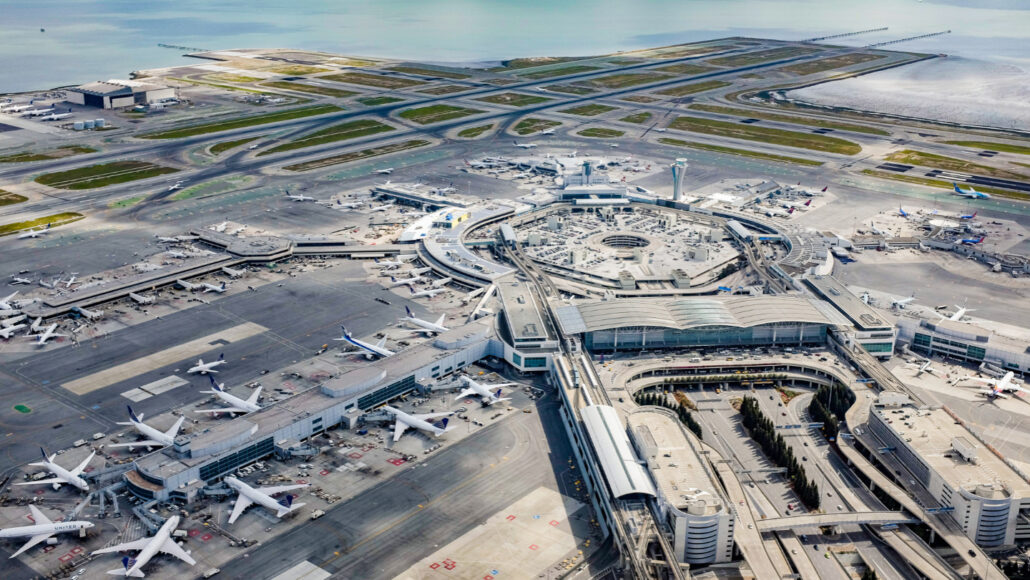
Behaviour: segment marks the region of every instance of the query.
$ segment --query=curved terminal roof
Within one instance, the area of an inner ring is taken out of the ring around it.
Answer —
[[[639,494],[656,497],[655,487],[631,446],[626,430],[613,407],[602,405],[591,405],[580,410],[581,417],[599,461],[600,466],[614,496],[618,498]]]
[[[665,299],[626,298],[585,302],[557,309],[558,321],[566,335],[628,327],[661,327],[682,330],[713,326],[749,327],[786,322],[799,322],[831,325],[831,321],[807,299],[790,296],[714,296]]]

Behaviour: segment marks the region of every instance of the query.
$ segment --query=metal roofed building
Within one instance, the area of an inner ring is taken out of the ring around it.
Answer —
[[[435,192],[432,188],[426,187],[422,189],[415,185],[389,183],[372,187],[370,192],[374,195],[394,199],[402,204],[414,206],[427,211],[434,211],[445,207],[466,208],[471,204],[461,196],[451,195],[445,195]]]
[[[649,348],[663,348],[725,346],[822,344],[826,341],[827,329],[834,324],[808,299],[792,296],[711,296],[703,297],[647,299],[641,298],[625,298],[584,302],[555,309],[558,323],[565,334],[582,334],[584,346],[591,350],[637,350]]]
[[[733,534],[735,519],[730,503],[721,493],[717,478],[676,416],[668,410],[655,407],[645,407],[629,413],[627,417],[630,436],[642,456],[657,487],[659,512],[674,534],[674,549],[680,561],[692,564],[704,564],[730,562],[733,556]]]
[[[128,488],[137,496],[147,499],[191,501],[202,487],[223,477],[250,463],[277,452],[291,454],[291,448],[304,447],[301,442],[336,425],[350,425],[361,413],[420,387],[421,383],[457,370],[488,356],[501,356],[502,349],[489,326],[475,322],[443,332],[430,344],[416,346],[358,368],[310,389],[241,417],[217,422],[191,437],[180,435],[172,446],[138,458],[125,476]]]
[[[942,506],[954,508],[952,515],[968,537],[982,547],[995,547],[1027,542],[1030,538],[1030,486],[1023,475],[1011,467],[1009,463],[988,449],[951,414],[943,409],[925,410],[909,406],[882,405],[878,403],[869,414],[868,429],[888,447],[880,451],[892,453]]]
[[[912,349],[928,356],[939,355],[955,358],[977,364],[986,362],[1007,370],[1025,373],[1030,373],[1030,342],[998,334],[974,324],[947,320],[930,320],[903,315],[898,321],[899,339],[910,344]]]
[[[98,107],[106,109],[128,107],[175,98],[175,89],[143,82],[134,81],[110,80],[87,83],[67,90],[67,101],[75,104]]]
[[[620,499],[635,497],[656,497],[656,492],[651,480],[648,476],[632,447],[625,428],[615,409],[605,405],[591,405],[580,410],[581,418],[596,454],[603,474],[614,497]]]
[[[880,358],[890,358],[894,351],[896,336],[895,324],[882,313],[868,305],[833,276],[814,276],[803,280],[818,296],[831,304],[848,319],[854,329],[852,338],[868,352]]]
[[[504,359],[521,371],[544,371],[549,369],[551,357],[558,347],[558,337],[550,336],[540,309],[546,306],[538,304],[530,287],[530,283],[515,274],[496,281],[495,286],[502,305],[503,314],[498,319],[500,337],[504,345]]]

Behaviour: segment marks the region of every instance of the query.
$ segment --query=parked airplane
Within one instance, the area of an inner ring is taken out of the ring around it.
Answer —
[[[499,402],[510,400],[510,398],[501,398],[502,391],[501,387],[513,385],[515,383],[506,383],[490,385],[482,384],[467,376],[462,376],[461,379],[466,387],[456,398],[455,400],[470,396],[478,395],[481,399],[483,406],[490,406]],[[497,388],[495,392],[490,389]]]
[[[19,315],[9,318],[0,321],[0,326],[5,327],[9,327],[19,323],[27,318],[27,314],[19,314]]]
[[[3,112],[8,114],[19,113],[34,108],[34,105],[28,104],[30,105],[19,105],[9,106],[4,108]]]
[[[555,134],[555,130],[554,128],[550,128],[544,130],[539,133],[541,135],[553,135]]]
[[[445,187],[439,188],[433,188],[432,193],[443,195],[450,193],[454,193],[457,191],[456,188],[449,186]]]
[[[51,224],[49,222],[45,227],[38,229],[32,229],[19,235],[17,239],[36,238],[50,233]]]
[[[0,530],[0,538],[14,538],[29,537],[28,541],[18,550],[9,557],[14,558],[36,545],[50,538],[55,534],[78,531],[81,536],[85,534],[85,530],[92,528],[94,523],[86,521],[65,521],[53,522],[34,505],[29,503],[30,519],[35,523],[32,525],[8,528]]]
[[[391,168],[387,168],[374,170],[374,174],[379,174],[388,175],[392,174],[393,170],[392,166]]]
[[[38,316],[31,324],[29,327],[30,332],[38,333],[41,330],[43,318]]]
[[[976,245],[981,243],[985,240],[985,236],[982,235],[978,238],[974,238],[960,239],[960,243],[964,245]]]
[[[369,208],[369,212],[374,212],[385,211],[394,205],[394,201],[391,201],[378,206],[373,206]]]
[[[956,305],[956,311],[952,314],[950,316],[946,317],[938,313],[937,314],[942,320],[957,321],[961,321],[967,312],[975,311],[973,309],[969,309]]]
[[[257,387],[250,396],[245,400],[235,396],[224,390],[224,383],[218,384],[209,374],[209,379],[213,389],[206,391],[201,391],[201,393],[210,394],[214,395],[223,402],[229,405],[228,407],[209,409],[198,409],[194,412],[203,413],[211,413],[215,414],[224,413],[229,413],[234,415],[237,413],[248,413],[257,411],[261,408],[257,402],[261,394],[262,387]]]
[[[43,329],[41,333],[31,336],[37,339],[36,340],[38,345],[45,345],[49,339],[60,337],[66,337],[67,335],[55,333],[57,327],[57,323],[53,323]]]
[[[1008,371],[1002,378],[998,379],[985,378],[969,376],[964,376],[958,380],[972,380],[984,383],[988,385],[990,389],[997,393],[1030,392],[1030,390],[1018,386],[1012,383],[1014,376],[1014,372]]]
[[[391,276],[391,282],[390,287],[394,287],[402,285],[406,285],[410,286],[424,279],[422,275],[414,275],[413,277],[407,278],[398,279]]]
[[[231,278],[234,279],[242,277],[244,274],[244,270],[238,270],[230,268],[226,266],[221,267],[222,272],[227,275]]]
[[[94,551],[93,556],[106,553],[128,551],[139,551],[136,558],[122,557],[123,569],[109,570],[107,574],[131,577],[145,577],[141,570],[157,553],[165,553],[173,556],[191,565],[195,565],[196,561],[176,543],[172,536],[180,520],[180,516],[174,515],[167,519],[154,536],[133,541],[119,544]]]
[[[413,289],[415,288],[410,288],[411,292],[411,298],[420,298],[424,297],[433,298],[438,294],[446,291],[445,289],[439,288],[434,288],[423,290],[417,291]]]
[[[15,310],[16,306],[12,304],[12,301],[19,292],[20,291],[16,291],[5,298],[0,299],[0,310]]]
[[[142,421],[143,414],[137,415],[132,411],[131,406],[127,406],[129,415],[129,422],[117,422],[118,425],[130,426],[147,439],[128,443],[111,444],[106,447],[110,448],[127,447],[131,449],[135,447],[166,447],[172,445],[185,419],[183,415],[166,431],[162,431],[146,424]]]
[[[399,255],[396,260],[384,260],[374,259],[377,268],[391,269],[399,267],[416,258],[417,255],[412,254],[410,255]]]
[[[420,328],[420,332],[431,334],[437,334],[449,331],[443,324],[446,318],[446,314],[441,314],[439,318],[434,322],[427,321],[416,317],[411,311],[409,307],[405,307],[407,315],[403,320],[412,324]]]
[[[173,244],[181,242],[177,237],[167,237],[155,235],[155,237],[159,242],[164,243],[168,243]]]
[[[486,291],[487,287],[481,287],[473,290],[462,296],[461,300],[463,304],[467,304],[477,297],[482,294]]]
[[[343,210],[350,209],[355,209],[361,207],[365,203],[356,201],[352,202],[347,202],[345,203],[339,200],[337,200],[335,205],[330,205],[328,206],[337,209]]]
[[[38,109],[33,109],[21,112],[21,116],[26,116],[33,117],[45,115],[51,113],[52,113],[56,110],[52,108]]]
[[[40,120],[43,121],[55,121],[65,119],[74,115],[71,113],[62,113],[58,114],[54,113],[42,117]]]
[[[978,212],[975,212],[971,214],[959,215],[959,219],[966,220],[971,220],[976,218]]]
[[[953,182],[954,190],[955,193],[960,196],[976,199],[989,199],[992,197],[988,194],[976,191],[971,185],[968,189],[963,189]]]
[[[188,257],[186,253],[179,251],[171,250],[164,253],[170,258],[177,259],[184,259]]]
[[[248,226],[246,225],[242,225],[228,232],[228,235],[234,236],[239,234],[243,232]]]
[[[212,292],[219,293],[223,293],[227,290],[226,283],[223,281],[220,286],[208,283],[204,283],[201,285],[204,289],[204,293]]]
[[[188,282],[181,279],[176,279],[175,284],[183,289],[187,291],[193,291],[199,288],[199,285]]]
[[[313,197],[307,196],[300,194],[291,194],[288,192],[286,192],[286,197],[295,202],[317,201]]]
[[[447,412],[424,414],[409,414],[389,406],[383,406],[384,410],[394,415],[395,420],[393,442],[398,441],[404,432],[409,428],[414,428],[432,433],[438,437],[448,431],[448,420],[446,417],[438,423],[431,423],[427,420],[439,417],[445,417],[453,414],[453,412]]]
[[[894,308],[904,309],[908,304],[914,301],[914,295],[907,298],[899,299],[891,298],[891,307]]]
[[[31,284],[32,280],[24,278],[16,277],[14,277],[11,282],[9,282],[10,285],[25,284]]]
[[[68,470],[53,462],[57,455],[56,453],[48,457],[42,446],[40,449],[44,461],[28,464],[32,466],[44,467],[55,476],[47,479],[15,483],[12,485],[26,485],[53,484],[53,487],[56,491],[62,484],[67,484],[77,488],[83,491],[89,491],[89,486],[85,480],[79,476],[95,455],[95,451],[91,453],[88,457],[72,470]]]
[[[343,334],[343,337],[333,339],[339,341],[345,341],[365,351],[364,357],[371,359],[376,356],[381,357],[389,357],[396,353],[385,348],[386,338],[385,336],[375,344],[371,344],[354,338],[352,336],[345,327],[341,326]]]
[[[288,495],[277,501],[271,496],[282,492],[309,487],[311,484],[298,484],[278,486],[253,487],[232,476],[227,476],[223,480],[228,486],[238,492],[238,496],[235,502],[233,510],[228,520],[228,524],[233,524],[244,511],[251,505],[255,503],[269,510],[274,510],[277,518],[281,518],[291,512],[305,505],[304,503],[293,503],[293,495]]]
[[[139,294],[130,292],[129,295],[130,299],[142,305],[151,304],[155,302],[156,298],[152,296],[146,296]]]
[[[224,233],[228,225],[227,220],[221,223],[210,227],[210,229],[219,233]]]
[[[17,325],[6,327],[0,328],[0,338],[5,340],[9,339],[16,334],[17,331],[27,326],[23,324],[15,324]]]
[[[454,280],[452,277],[446,277],[434,281],[429,285],[433,288],[442,288]]]
[[[187,374],[197,373],[201,374],[216,373],[220,372],[213,369],[228,362],[224,358],[224,353],[222,353],[217,360],[207,363],[203,362],[202,358],[198,358],[198,364],[188,369]]]
[[[903,208],[899,206],[899,214],[901,217],[906,218],[906,219],[910,217],[910,214],[903,209]]]
[[[78,273],[71,273],[69,279],[65,281],[66,287],[70,288],[72,284],[76,283]]]
[[[525,149],[529,149],[536,148],[538,144],[530,143],[525,143],[521,144],[516,141],[514,141],[514,145],[517,147]]]
[[[416,268],[409,270],[403,273],[409,274],[415,276],[420,276],[427,273],[433,269],[430,267],[423,267],[421,268]]]

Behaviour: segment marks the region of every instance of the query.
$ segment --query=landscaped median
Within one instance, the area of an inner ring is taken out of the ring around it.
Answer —
[[[399,117],[406,119],[418,124],[425,125],[482,113],[486,111],[440,104],[405,110],[399,113]]]
[[[718,114],[760,119],[825,128],[865,133],[884,136],[888,136],[890,132],[877,128],[816,118],[781,114],[757,110],[702,104],[690,104],[689,109]]]
[[[397,152],[429,145],[431,141],[423,140],[410,140],[333,156],[297,164],[285,166],[285,170],[298,172],[321,168],[348,162]]]
[[[6,191],[4,190],[0,190],[0,206],[11,205],[27,201],[28,197]]]
[[[657,140],[663,144],[707,151],[748,157],[777,162],[805,165],[814,166],[821,166],[824,162],[807,159],[785,156],[755,151],[681,140],[670,138],[661,138]]]
[[[548,129],[560,126],[562,123],[557,121],[535,118],[526,118],[518,122],[512,130],[519,135],[526,135],[539,132]]]
[[[834,137],[757,126],[692,117],[678,117],[668,126],[671,129],[767,143],[775,145],[807,149],[845,155],[854,155],[862,151],[857,143]]]
[[[581,136],[595,138],[614,138],[623,136],[625,133],[624,131],[607,128],[598,128],[589,128],[579,131],[577,134]]]
[[[952,182],[943,180],[929,178],[913,175],[909,175],[887,171],[881,171],[870,169],[863,169],[861,173],[872,177],[892,180],[938,188],[944,190],[951,191],[953,187]],[[1012,199],[1023,200],[1030,199],[1030,195],[1024,193],[996,188],[976,185],[977,192],[987,193],[993,196]]]
[[[342,111],[343,109],[334,105],[314,105],[303,107],[283,110],[265,114],[245,117],[240,117],[208,123],[187,126],[160,132],[141,135],[138,137],[149,139],[173,139],[187,137],[284,121]]]
[[[81,146],[67,146],[39,153],[26,152],[0,156],[0,163],[15,163],[57,159],[82,154],[95,152],[98,150],[91,147]]]
[[[67,224],[84,218],[84,215],[74,212],[65,212],[31,220],[3,225],[0,225],[0,236],[4,236],[14,234],[24,230],[46,226],[48,223],[52,227]]]
[[[356,138],[396,130],[392,126],[373,120],[364,119],[340,123],[258,153],[261,156]]]
[[[178,169],[158,165],[141,161],[117,161],[109,163],[101,164],[65,171],[40,175],[34,179],[38,183],[59,189],[78,190],[96,188],[178,172]]]

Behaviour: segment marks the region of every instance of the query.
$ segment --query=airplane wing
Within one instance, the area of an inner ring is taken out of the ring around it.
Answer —
[[[408,427],[406,423],[398,420],[395,424],[394,429],[394,436],[393,441],[397,443],[403,434]]]
[[[51,537],[54,533],[47,533],[33,536],[18,550],[9,557],[14,558],[23,553],[27,550]]]
[[[439,412],[441,413],[420,414],[416,414],[410,415],[415,418],[418,419],[426,420],[439,417],[449,416],[453,415],[453,412]]]
[[[109,444],[106,448],[138,447],[163,447],[164,443],[152,440],[144,440],[142,441],[137,441],[129,443]]]
[[[446,318],[446,314],[441,314],[439,318],[436,320],[435,325],[439,326],[443,326]]]
[[[311,487],[310,484],[296,484],[294,485],[271,486],[255,488],[256,490],[271,496],[279,493],[296,489]]]
[[[54,477],[50,478],[33,481],[27,482],[22,482],[11,484],[14,485],[33,485],[55,483],[60,483],[64,484],[68,483],[66,480],[60,477]]]
[[[235,407],[231,406],[227,406],[227,407],[211,409],[197,409],[193,412],[202,413],[220,413],[224,412],[237,413],[246,413],[249,411]]]
[[[185,416],[181,416],[172,427],[165,432],[165,435],[174,438],[181,426],[185,419]]]
[[[253,500],[240,493],[234,506],[233,511],[229,518],[228,523],[233,524],[246,508],[253,504]]]
[[[173,556],[191,565],[195,565],[196,561],[177,544],[175,542],[170,536],[164,542],[158,550],[162,552]]]
[[[92,555],[124,551],[134,551],[143,550],[149,543],[153,539],[148,537],[129,542],[124,543],[99,549],[93,552]]]
[[[383,348],[386,342],[387,338],[385,336],[379,340],[376,344],[377,349],[378,348]]]
[[[467,388],[459,393],[455,400],[470,396],[473,396],[477,394],[475,390],[471,388]]]
[[[98,453],[95,451],[91,453],[89,457],[82,459],[82,463],[75,466],[75,469],[71,470],[71,475],[77,475],[81,473],[85,468],[85,466],[89,466],[93,459],[93,456]]]
[[[257,387],[252,394],[246,401],[249,404],[257,405],[258,401],[262,388],[263,387]]]
[[[44,514],[33,504],[29,504],[29,509],[35,524],[39,525],[52,523],[50,519]]]

